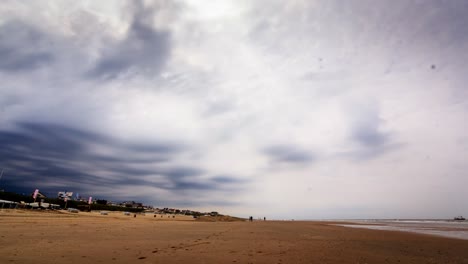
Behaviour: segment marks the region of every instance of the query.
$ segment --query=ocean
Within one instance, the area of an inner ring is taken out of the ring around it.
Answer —
[[[409,232],[440,236],[468,240],[468,221],[440,220],[346,220],[347,223],[352,222],[356,224],[336,224],[342,226],[356,228],[362,228],[380,230],[385,230]]]

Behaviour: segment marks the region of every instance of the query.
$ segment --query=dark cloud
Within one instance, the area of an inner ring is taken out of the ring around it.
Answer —
[[[376,134],[368,134],[366,135],[364,134],[359,136],[362,138],[355,139],[358,144],[352,148],[348,151],[342,152],[337,153],[336,157],[342,157],[354,161],[360,162],[375,159],[383,155],[402,148],[407,144],[395,141],[389,136],[385,136],[385,140],[382,140],[382,135]]]
[[[84,194],[94,194],[112,190],[123,190],[129,186],[150,186],[175,192],[173,193],[202,190],[204,191],[230,189],[232,185],[241,184],[232,176],[215,177],[211,179],[203,179],[199,176],[206,174],[205,170],[194,167],[180,166],[170,163],[176,155],[188,150],[182,144],[166,143],[155,143],[144,146],[125,143],[98,134],[77,129],[58,125],[31,123],[19,123],[15,131],[0,131],[0,167],[5,169],[7,175],[2,181],[2,188],[20,191],[38,188],[54,195],[57,191],[70,190]],[[112,153],[104,155],[96,152],[92,146],[98,146],[112,150]],[[136,192],[133,197],[149,200],[148,197],[141,197]],[[119,199],[118,191],[113,198]]]
[[[373,148],[382,146],[388,143],[390,139],[388,135],[379,131],[377,127],[375,125],[371,125],[369,126],[357,127],[352,131],[352,135],[351,136],[353,140],[361,145],[361,146]]]
[[[62,35],[56,32],[44,30],[42,25],[35,25],[14,19],[8,20],[0,27],[0,71],[12,73],[30,71],[42,67],[50,67],[57,66],[52,73],[56,75],[57,79],[66,79],[86,76],[95,79],[110,79],[118,76],[123,73],[153,74],[159,71],[169,56],[170,33],[166,31],[153,29],[153,20],[157,11],[155,7],[145,6],[142,1],[130,1],[130,9],[132,13],[132,21],[126,34],[123,39],[112,39],[105,29],[91,36],[81,37],[80,33],[86,34],[86,27],[100,27],[104,26],[94,21],[80,21],[87,25],[79,25],[71,30],[76,30],[77,36]],[[96,52],[92,50],[97,42],[104,43],[99,58],[89,67],[90,62]]]
[[[170,205],[176,207],[181,208],[200,207],[201,204],[205,206],[212,206],[213,208],[217,208],[231,206],[237,206],[241,205],[241,203],[236,201],[232,201],[217,199],[188,199],[176,201],[173,201],[165,197],[160,197],[160,199],[158,199],[158,204],[163,205],[172,204]]]
[[[204,179],[198,178],[207,172],[198,168],[182,167],[175,167],[168,170],[162,170],[161,173],[165,178],[169,179],[168,183],[161,186],[162,188],[178,192],[195,191],[200,191],[223,190],[223,191],[236,190],[237,188],[245,183],[245,181],[240,179],[234,175],[220,175],[212,177],[208,179]]]
[[[183,179],[192,176],[198,176],[204,173],[204,171],[200,169],[196,168],[186,167],[179,167],[177,168],[168,170],[164,172],[165,174],[169,176],[173,179]]]
[[[402,146],[402,144],[395,142],[391,132],[383,131],[382,126],[383,121],[378,116],[378,108],[375,106],[365,106],[361,105],[356,108],[362,108],[360,112],[355,116],[351,126],[351,130],[349,135],[349,139],[354,145],[353,150],[352,150],[343,154],[357,160],[363,160],[375,158],[383,154]]]
[[[106,46],[102,53],[102,55],[92,70],[88,72],[88,76],[95,78],[109,79],[131,70],[141,74],[158,72],[168,58],[170,49],[170,36],[168,32],[164,31],[159,31],[153,28],[152,21],[156,13],[155,7],[144,6],[143,1],[132,1],[131,9],[133,12],[133,20],[125,38],[113,44]]]
[[[218,175],[214,177],[213,176],[212,181],[219,183],[240,183],[244,181],[236,177],[229,175]]]
[[[28,71],[48,64],[54,61],[54,57],[50,50],[53,44],[53,42],[46,37],[45,34],[38,29],[30,25],[16,20],[9,21],[0,26],[0,71],[11,72],[15,72]]]
[[[23,185],[32,186],[43,185],[46,189],[51,182],[62,183],[66,186],[80,188],[73,183],[87,183],[96,185],[118,183],[135,176],[150,175],[153,171],[149,169],[133,168],[134,158],[128,158],[122,154],[133,155],[132,151],[126,149],[118,142],[100,135],[58,125],[48,125],[29,123],[20,123],[18,131],[11,132],[0,131],[0,154],[1,166],[8,170],[10,175],[9,180],[12,185]],[[155,146],[155,151],[151,153],[154,158],[150,162],[157,162],[168,159],[176,152],[180,151],[180,146],[167,146],[161,147]],[[115,156],[106,156],[95,153],[90,146],[103,145],[115,151]],[[107,171],[114,177],[110,179],[94,174],[95,171]],[[144,161],[149,162],[149,158],[145,156]]]
[[[294,146],[286,145],[276,145],[265,148],[263,152],[274,162],[297,164],[304,163],[310,163],[314,161],[314,156],[310,152],[306,151]]]

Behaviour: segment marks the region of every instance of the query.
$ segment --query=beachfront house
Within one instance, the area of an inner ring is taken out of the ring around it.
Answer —
[[[47,198],[43,193],[39,192],[38,192],[36,196],[36,199],[43,199]],[[34,193],[35,192],[31,193],[31,196],[35,195],[34,194]]]

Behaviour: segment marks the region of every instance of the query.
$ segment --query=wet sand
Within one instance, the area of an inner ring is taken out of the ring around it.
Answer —
[[[242,222],[206,222],[194,221],[190,217],[160,218],[151,215],[132,217],[112,213],[106,216],[86,213],[72,214],[65,214],[41,212],[27,212],[16,210],[1,210],[0,215],[0,263],[192,263],[468,263],[468,241],[404,232],[349,228],[335,225],[329,222],[274,221]]]

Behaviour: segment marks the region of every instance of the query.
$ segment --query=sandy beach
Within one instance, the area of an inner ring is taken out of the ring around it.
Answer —
[[[453,239],[427,235],[393,231],[360,229],[338,226],[328,222],[301,221],[213,222],[196,221],[187,216],[165,217],[155,217],[151,214],[134,216],[125,216],[121,213],[110,213],[104,216],[97,213],[77,213],[38,212],[17,210],[1,210],[0,215],[0,263],[189,263],[468,263],[468,240]]]

